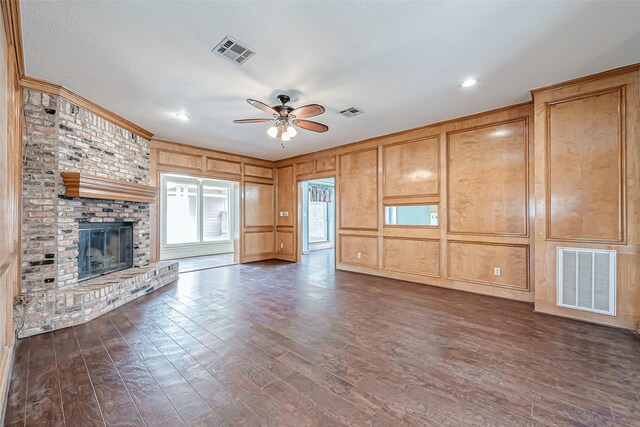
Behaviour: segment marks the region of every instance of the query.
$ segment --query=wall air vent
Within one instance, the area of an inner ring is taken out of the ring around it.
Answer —
[[[568,248],[557,247],[557,306],[615,316],[616,312],[616,251]]]
[[[230,37],[226,36],[212,51],[214,53],[223,57],[228,60],[240,65],[244,63],[256,53],[254,50]]]
[[[342,115],[349,118],[352,117],[359,115],[365,112],[363,109],[356,107],[350,107],[338,113]]]

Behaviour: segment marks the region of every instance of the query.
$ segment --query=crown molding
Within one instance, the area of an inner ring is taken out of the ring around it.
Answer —
[[[1,0],[1,6],[7,42],[15,57],[15,62],[19,78],[23,78],[25,74],[23,49],[22,42],[22,37],[20,13],[20,4],[18,0]]]
[[[22,35],[20,11],[20,4],[19,0],[0,0],[0,4],[7,41],[10,50],[9,55],[12,50],[15,57],[15,65],[17,74],[20,80],[20,86],[25,89],[35,90],[49,94],[60,96],[73,103],[137,135],[149,140],[153,137],[153,133],[139,126],[117,114],[75,93],[64,86],[49,82],[25,75],[25,66],[22,39]]]
[[[148,140],[151,140],[153,133],[143,128],[115,113],[77,94],[64,86],[28,76],[25,76],[20,79],[20,84],[23,89],[33,90],[61,97],[72,103],[77,105],[127,130]]]
[[[577,78],[554,84],[538,88],[533,89],[530,91],[532,96],[540,93],[558,89],[564,87],[580,84],[604,78],[616,76],[632,72],[640,71],[640,63],[633,64],[593,74]]]
[[[237,161],[246,161],[259,162],[261,166],[273,167],[276,161],[269,160],[262,158],[240,154],[229,151],[223,151],[212,148],[184,143],[176,141],[153,138],[151,141],[151,147],[161,149],[175,149],[176,145],[190,151],[194,151],[207,156],[227,159]]]

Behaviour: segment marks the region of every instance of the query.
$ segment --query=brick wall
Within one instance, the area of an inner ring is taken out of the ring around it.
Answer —
[[[22,289],[27,292],[37,288],[45,292],[56,289],[56,272],[55,257],[57,250],[56,242],[57,228],[56,204],[57,196],[57,179],[55,171],[57,145],[56,114],[58,107],[58,98],[27,91],[25,98],[25,127],[23,145],[23,200],[22,223]]]
[[[78,222],[129,221],[134,222],[134,267],[143,267],[149,264],[150,243],[149,238],[150,219],[149,204],[143,203],[63,197],[65,189],[60,173],[67,171],[83,173],[143,184],[150,183],[149,168],[150,142],[62,98],[28,90],[25,97],[25,129],[23,141],[24,162],[23,177],[22,264],[22,290],[31,295],[41,319],[46,319],[46,313],[60,312],[65,301],[58,294],[77,285]]]

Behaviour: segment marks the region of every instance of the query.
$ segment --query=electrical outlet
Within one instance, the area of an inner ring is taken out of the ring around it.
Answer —
[[[285,217],[288,217],[288,211],[285,211],[284,214]]]
[[[501,268],[497,267],[494,267],[494,276],[501,276]]]
[[[279,212],[279,216],[282,217],[284,216],[284,212],[280,211],[282,212]]]
[[[362,259],[362,254],[361,252],[357,252],[357,259]]]

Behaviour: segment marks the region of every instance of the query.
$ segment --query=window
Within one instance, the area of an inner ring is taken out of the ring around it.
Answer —
[[[309,235],[308,239],[310,243],[324,242],[329,241],[329,232],[328,209],[328,203],[324,202],[313,202],[309,201],[309,217],[308,219]]]
[[[230,195],[233,184],[229,182],[175,175],[162,175],[162,220],[163,248],[194,246],[201,246],[217,242],[225,242],[230,241]]]
[[[385,225],[400,225],[423,226],[438,226],[438,205],[405,205],[403,206],[385,206]]]
[[[198,186],[197,181],[190,182],[183,180],[169,178],[166,180],[165,189],[165,229],[166,243],[170,245],[175,244],[194,243],[199,242],[198,229],[199,218],[198,217]]]
[[[202,185],[203,203],[203,241],[211,241],[229,238],[229,189],[225,188],[207,185],[206,183]]]

